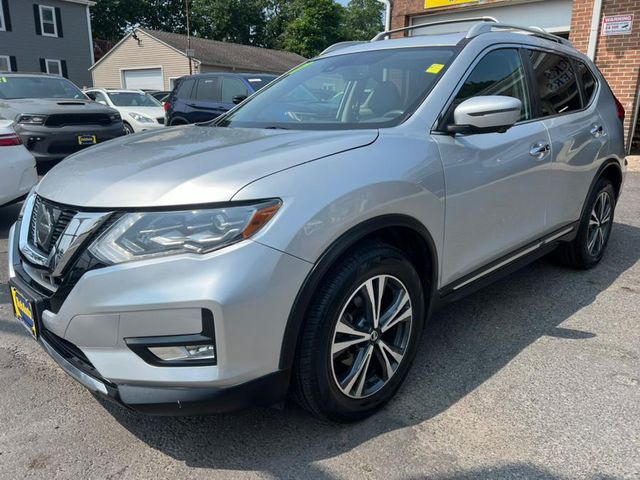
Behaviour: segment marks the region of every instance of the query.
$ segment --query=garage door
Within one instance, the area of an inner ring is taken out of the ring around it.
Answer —
[[[526,26],[539,26],[552,33],[565,34],[569,32],[573,5],[571,0],[546,0],[510,5],[503,5],[495,7],[488,7],[484,6],[463,12],[425,15],[412,18],[412,25],[438,21],[449,21],[458,18],[481,16],[491,16],[503,23]],[[451,31],[451,25],[440,27],[433,27],[429,29],[429,33],[438,33],[438,29],[445,31]],[[465,31],[469,28],[468,24],[461,26],[460,30]],[[421,32],[417,29],[414,34]]]
[[[133,89],[164,90],[162,71],[160,68],[146,69],[124,70],[123,73],[123,83],[124,88]]]

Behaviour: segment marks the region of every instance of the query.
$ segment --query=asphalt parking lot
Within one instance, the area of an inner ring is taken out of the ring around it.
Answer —
[[[381,413],[361,423],[343,426],[319,422],[291,404],[284,409],[264,409],[208,418],[161,418],[140,416],[99,401],[63,373],[14,320],[9,302],[6,265],[7,233],[19,210],[17,206],[0,209],[0,478],[130,479],[137,478],[243,478],[520,479],[597,479],[640,478],[640,173],[629,173],[608,251],[601,265],[587,272],[574,272],[544,259],[441,312],[427,329],[416,362],[400,394]]]

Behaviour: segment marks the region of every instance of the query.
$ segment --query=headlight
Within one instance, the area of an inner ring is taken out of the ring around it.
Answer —
[[[277,212],[281,205],[281,200],[270,200],[251,205],[230,206],[223,208],[162,212],[148,212],[128,213],[121,217],[98,238],[94,242],[89,248],[90,253],[103,263],[109,265],[135,260],[180,253],[207,253],[250,237],[265,225]]]
[[[142,123],[154,123],[153,119],[145,115],[133,112],[128,114],[128,115],[136,121]]]
[[[17,123],[21,124],[38,125],[43,125],[45,122],[47,117],[43,115],[22,115],[17,119]]]
[[[119,113],[112,113],[114,114],[110,114],[110,119],[112,123],[120,122],[122,119]]]

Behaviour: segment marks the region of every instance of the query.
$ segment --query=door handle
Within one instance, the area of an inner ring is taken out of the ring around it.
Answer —
[[[549,143],[536,143],[531,147],[529,152],[531,156],[538,158],[536,159],[541,159],[545,157],[550,151],[551,147]]]
[[[595,125],[591,128],[590,133],[590,134],[597,138],[598,137],[605,135],[604,129],[602,125]]]

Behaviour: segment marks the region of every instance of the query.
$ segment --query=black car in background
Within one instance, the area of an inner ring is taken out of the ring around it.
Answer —
[[[80,89],[67,79],[58,76],[40,74],[0,73],[0,118],[14,121],[14,128],[29,151],[33,154],[40,169],[45,164],[51,164],[87,147],[124,135],[125,133],[121,116],[116,110],[90,100]]]
[[[278,76],[267,74],[225,73],[207,73],[183,77],[177,80],[174,88],[164,105],[167,119],[166,125],[172,126],[209,121],[230,110],[234,105],[239,103],[274,80]]]

